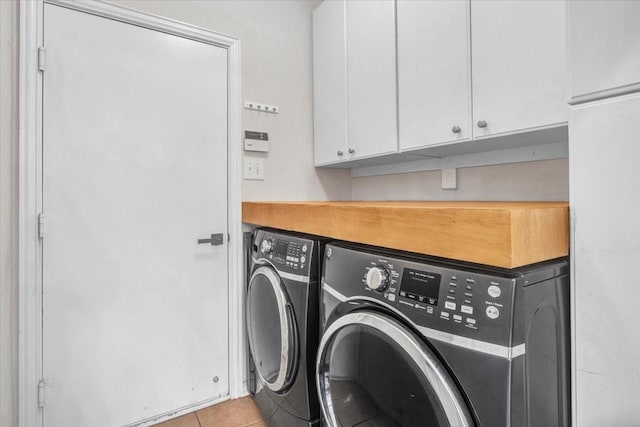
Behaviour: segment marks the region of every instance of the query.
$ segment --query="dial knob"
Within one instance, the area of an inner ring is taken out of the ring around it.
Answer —
[[[273,250],[273,241],[269,239],[266,239],[262,241],[261,246],[261,251],[266,254],[268,254],[272,252]]]
[[[366,282],[367,286],[376,291],[381,292],[388,288],[389,284],[389,274],[387,270],[381,267],[373,267],[368,270],[366,277]]]

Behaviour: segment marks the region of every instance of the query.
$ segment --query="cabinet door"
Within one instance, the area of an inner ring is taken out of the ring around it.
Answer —
[[[404,151],[444,143],[468,140],[472,134],[470,126],[470,109],[469,4],[468,0],[422,1],[399,0],[397,4],[399,136],[400,151]]]
[[[350,158],[370,157],[375,155],[393,153],[397,151],[397,118],[395,34],[395,1],[385,0],[362,1],[346,1],[347,66],[348,120],[348,141]]]
[[[578,106],[572,109],[570,121],[570,201],[573,228],[572,245],[572,290],[575,312],[575,363],[574,367],[576,419],[579,426],[636,426],[640,417],[638,401],[640,346],[637,317],[640,288],[636,277],[640,252],[640,202],[638,198],[638,170],[640,122],[640,93]]]
[[[640,85],[640,1],[568,1],[570,58],[571,64],[571,97],[632,85]]]
[[[314,98],[314,139],[315,165],[321,165],[339,162],[347,158],[346,51],[345,28],[345,1],[324,1],[313,11],[313,76]]]
[[[566,122],[568,114],[568,91],[567,86],[565,1],[496,1],[472,0],[471,5],[471,21],[474,136],[479,137],[542,127]],[[480,121],[486,121],[486,127],[477,126]]]

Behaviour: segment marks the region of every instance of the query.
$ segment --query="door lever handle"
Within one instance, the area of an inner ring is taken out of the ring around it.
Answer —
[[[211,246],[218,246],[223,244],[223,233],[215,233],[217,234],[212,234],[211,233],[210,238],[198,239],[197,242],[199,244],[211,244]]]

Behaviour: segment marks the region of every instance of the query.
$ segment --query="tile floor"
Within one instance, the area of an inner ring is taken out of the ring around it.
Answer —
[[[251,397],[243,397],[243,398],[231,400],[202,409],[173,419],[156,425],[155,427],[263,427],[269,426],[263,419],[256,405]]]

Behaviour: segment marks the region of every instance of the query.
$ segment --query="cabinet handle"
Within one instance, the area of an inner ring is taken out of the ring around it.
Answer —
[[[356,151],[352,148],[349,148],[348,151],[350,154],[354,154],[355,152]]]
[[[458,126],[453,126],[451,130],[452,132],[456,134],[461,133],[461,128]]]
[[[487,126],[487,122],[485,120],[481,120],[477,122],[477,124],[478,128],[486,128]]]
[[[337,154],[338,156],[342,156],[343,155],[343,151],[339,150],[338,149]]]

